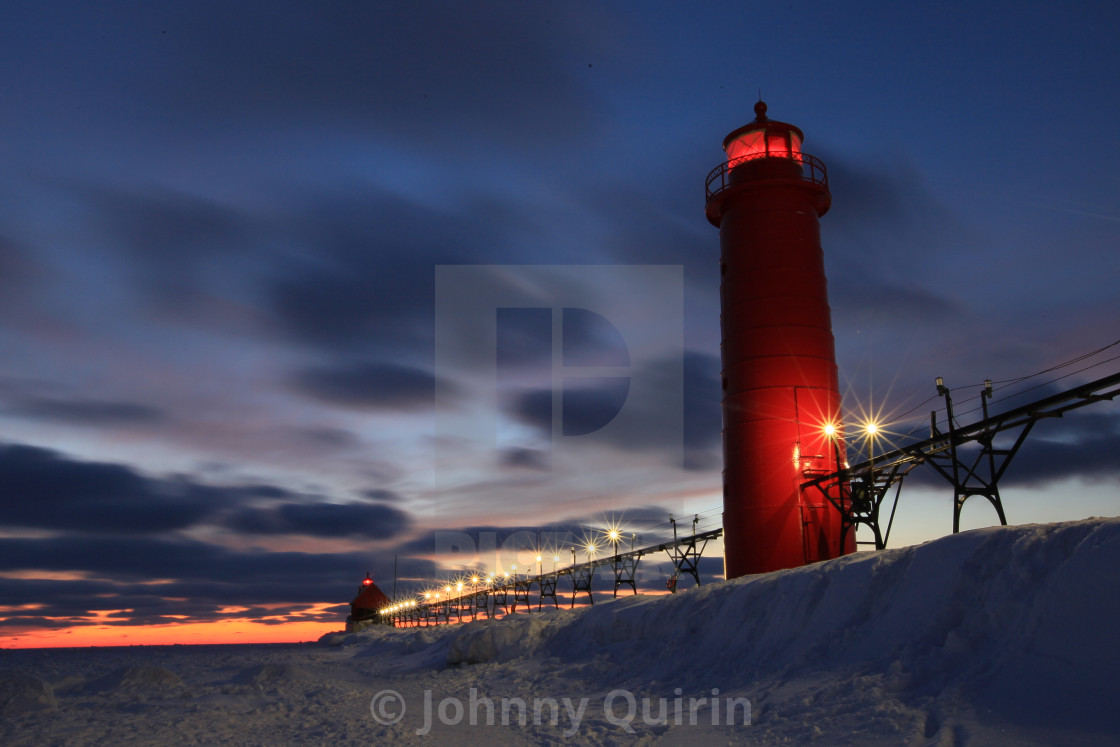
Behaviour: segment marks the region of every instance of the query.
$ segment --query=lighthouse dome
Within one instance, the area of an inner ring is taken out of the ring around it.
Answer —
[[[770,119],[766,116],[767,106],[761,99],[754,107],[756,118],[751,122],[729,133],[723,141],[723,148],[727,155],[729,164],[733,167],[741,162],[758,158],[777,157],[800,160],[801,146],[804,136],[801,130],[794,125]]]

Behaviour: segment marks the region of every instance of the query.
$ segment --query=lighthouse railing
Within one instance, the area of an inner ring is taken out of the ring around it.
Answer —
[[[772,151],[749,154],[729,160],[716,167],[707,175],[706,184],[706,200],[732,186],[732,171],[750,161],[766,159],[786,159],[800,163],[802,168],[799,180],[823,186],[828,189],[827,170],[821,160],[809,154],[791,151],[778,153]]]

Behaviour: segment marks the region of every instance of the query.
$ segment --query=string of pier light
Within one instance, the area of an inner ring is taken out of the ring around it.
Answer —
[[[634,548],[639,534],[630,531],[614,518],[606,522],[606,528],[594,528],[590,537],[585,530],[579,543],[570,545],[572,559],[569,565],[566,560],[567,551],[554,546],[546,552],[542,547],[520,551],[532,553],[534,560],[520,569],[517,563],[498,570],[473,570],[447,579],[416,593],[415,597],[395,600],[377,611],[384,618],[431,609],[433,605],[460,604],[477,599],[479,594],[506,592],[525,586],[526,593],[533,583],[543,583],[541,579],[573,574],[588,566],[617,563],[619,558],[644,555],[661,551],[669,552],[675,564],[681,560],[669,549],[701,539],[713,539],[722,533],[722,527],[697,533],[702,516],[707,520],[720,511],[719,506],[692,513],[692,519],[680,523],[692,524],[692,533],[679,537],[675,533],[672,539],[658,537],[653,544]],[[676,523],[670,514],[670,521],[654,526],[667,527]],[[551,556],[552,569],[546,569],[546,554]],[[586,553],[586,560],[580,561],[576,555]],[[630,549],[619,548],[630,540]],[[609,545],[608,552],[599,552]]]
[[[680,523],[692,522],[687,517],[691,516],[697,520],[697,525],[701,526],[714,517],[714,515],[721,514],[723,509],[721,505],[716,505],[697,512],[680,513],[681,518],[675,522]],[[670,519],[666,521],[643,527],[641,531],[637,535],[639,539],[642,533],[651,534],[655,535],[662,531],[666,533],[671,531],[674,521],[675,514],[670,514]],[[606,531],[610,531],[610,525],[615,523],[613,519],[605,522],[608,526]]]
[[[555,546],[546,551],[542,546],[523,551],[532,553],[533,560],[520,574],[517,563],[511,563],[508,569],[486,570],[476,570],[466,574],[461,574],[417,593],[417,599],[396,601],[378,611],[383,615],[391,615],[419,604],[439,603],[476,593],[480,588],[491,589],[546,573],[543,566],[546,556],[550,556],[553,566],[551,573],[568,569],[581,564],[575,559],[578,552],[587,553],[588,562],[593,561],[603,542],[612,545],[615,552],[628,536],[635,540],[638,534],[625,532],[620,524],[611,521],[606,529],[593,530],[591,537],[585,531],[577,544],[571,544],[572,562],[568,564],[564,557],[569,553]],[[532,573],[534,564],[538,573]]]
[[[963,390],[999,391],[1040,376],[1057,371],[1090,359],[1110,349],[1120,346],[1120,338],[1114,342],[1049,367],[1024,376],[997,381],[987,380],[980,384],[972,384],[956,386],[947,390],[952,392]],[[1067,378],[1120,359],[1120,355],[1102,360],[1035,385],[1012,393],[1004,399],[1010,399],[1045,387]],[[890,419],[891,423],[902,423],[910,415],[942,397],[941,390],[897,416]],[[906,433],[898,435],[901,441],[905,441],[921,430],[928,427],[928,421],[922,420]],[[954,420],[961,416],[970,414],[982,410],[982,405],[968,410],[954,413]],[[871,420],[866,423],[872,427],[872,432],[867,435],[873,435],[882,427],[882,423]],[[960,404],[971,402],[982,397],[982,393],[961,400]],[[937,407],[933,412],[943,412],[945,407]]]
[[[597,556],[601,559],[611,557],[619,552],[619,547],[629,539],[632,545],[639,540],[640,535],[625,528],[623,522],[611,517],[602,521],[605,527],[584,527],[579,540],[574,543],[564,542],[561,546],[522,548],[517,553],[531,553],[533,558],[523,573],[518,573],[518,563],[512,563],[508,570],[476,571],[454,576],[417,593],[418,597],[423,597],[423,603],[437,603],[460,597],[467,592],[467,584],[471,585],[470,593],[475,593],[480,588],[495,588],[495,584],[500,585],[534,577],[532,570],[536,566],[538,576],[547,573],[564,572],[583,564],[574,557],[579,553],[587,553],[588,560],[583,562],[594,562],[601,547],[607,544],[612,545],[612,554]],[[717,505],[692,513],[689,521],[687,512],[678,523],[671,514],[668,521],[644,527],[642,531],[660,540],[677,523],[692,524],[693,530],[721,517],[722,507]],[[421,600],[402,600],[385,607],[381,614],[392,614],[417,605]],[[554,563],[551,571],[545,571],[546,555]],[[565,559],[570,551],[574,555],[570,564]],[[575,531],[568,533],[574,539]]]

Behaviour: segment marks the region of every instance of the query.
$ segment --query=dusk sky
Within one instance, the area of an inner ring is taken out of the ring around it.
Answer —
[[[704,176],[721,162],[723,136],[750,120],[761,91],[772,117],[801,127],[806,151],[826,163],[834,203],[821,225],[845,412],[910,413],[887,431],[922,435],[939,375],[969,411],[985,378],[1009,383],[1120,340],[1120,94],[1120,7],[1113,3],[895,3],[273,2],[7,3],[0,19],[0,646],[310,639],[340,626],[364,572],[391,587],[395,557],[405,585],[437,576],[449,532],[565,530],[615,517],[640,533],[669,518],[720,514],[719,237],[704,216]],[[1000,487],[1011,523],[1120,514],[1120,409],[1105,402],[1036,429]],[[952,490],[927,475],[904,488],[891,545],[923,541],[950,532]],[[1011,406],[1120,370],[1120,345],[1076,365],[997,389],[995,402]],[[497,338],[484,340],[448,300],[463,293],[494,300]],[[558,359],[596,375],[573,381],[561,413],[552,397]],[[966,508],[966,526],[995,524],[994,511],[978,499]],[[494,435],[482,446],[463,436],[464,428]]]

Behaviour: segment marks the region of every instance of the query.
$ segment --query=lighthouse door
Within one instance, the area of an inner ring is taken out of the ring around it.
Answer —
[[[798,441],[797,448],[799,482],[815,474],[829,473],[836,469],[830,440],[824,431],[824,426],[833,421],[830,391],[818,388],[794,387],[794,399]],[[835,557],[839,554],[838,538],[832,528],[836,518],[832,516],[834,509],[818,491],[802,491],[799,487],[798,492],[802,531],[802,539],[805,562],[810,563]]]

